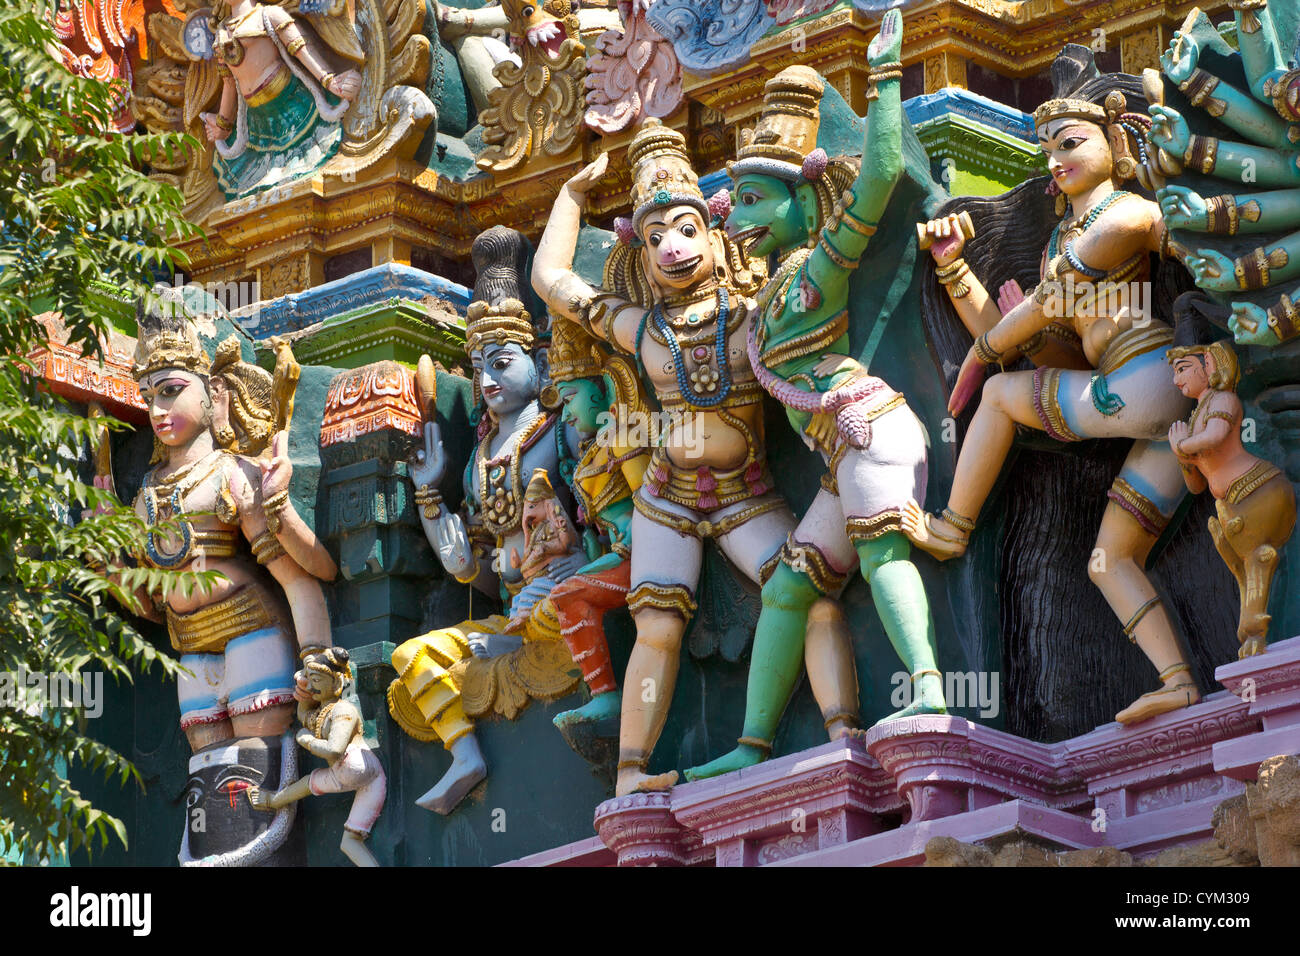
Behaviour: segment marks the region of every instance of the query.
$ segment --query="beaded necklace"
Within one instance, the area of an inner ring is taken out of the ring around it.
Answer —
[[[666,343],[672,357],[679,391],[683,399],[693,407],[710,408],[721,404],[730,393],[732,383],[726,348],[728,331],[729,297],[725,287],[719,286],[716,293],[716,327],[713,351],[717,361],[717,372],[707,365],[708,347],[701,344],[693,347],[691,357],[697,362],[697,369],[688,375],[683,360],[681,345],[676,332],[665,317],[662,302],[657,302],[652,311],[643,315],[636,338],[637,359],[640,365],[641,345],[648,318],[653,318],[656,330]]]
[[[494,535],[505,536],[514,530],[521,516],[519,509],[523,494],[521,475],[521,463],[524,455],[538,439],[546,427],[555,422],[558,413],[539,415],[517,439],[489,461],[488,454],[492,438],[497,434],[498,426],[494,425],[475,450],[478,465],[479,491],[483,523]]]
[[[145,478],[144,501],[147,519],[151,529],[158,523],[157,490],[166,491],[171,488],[169,517],[178,517],[184,515],[183,500],[200,483],[208,478],[220,462],[223,454],[222,450],[215,450],[199,460],[163,478],[156,478],[157,467],[150,471]],[[181,520],[180,527],[182,542],[179,550],[170,554],[160,550],[158,533],[153,529],[147,533],[145,545],[147,557],[157,568],[174,569],[188,562],[194,542],[194,528],[188,520]],[[187,481],[190,475],[215,457],[215,461],[195,479]]]
[[[1119,199],[1131,194],[1126,190],[1115,190],[1091,209],[1080,226],[1072,224],[1066,232],[1077,230],[1079,235],[1083,234],[1107,208]],[[1067,225],[1064,217],[1056,226],[1051,236],[1049,244],[1049,262],[1056,258],[1060,250],[1060,239],[1063,228]]]

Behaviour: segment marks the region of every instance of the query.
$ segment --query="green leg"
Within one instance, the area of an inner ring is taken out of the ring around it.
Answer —
[[[704,765],[685,770],[687,780],[707,778],[757,764],[768,757],[777,726],[803,670],[805,635],[809,609],[821,595],[805,573],[795,571],[782,561],[762,590],[762,610],[756,629],[749,672],[743,738],[768,742],[766,748],[744,742],[731,752]]]
[[[912,681],[912,704],[885,719],[890,720],[918,714],[946,713],[942,677],[937,673],[934,625],[926,593],[919,572],[910,559],[910,544],[901,532],[892,532],[856,545],[863,575],[871,587],[874,604],[892,646],[911,676],[923,671],[932,671]]]

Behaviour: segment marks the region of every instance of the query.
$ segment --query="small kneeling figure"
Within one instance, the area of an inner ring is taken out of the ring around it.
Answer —
[[[1184,394],[1198,402],[1190,420],[1172,424],[1168,440],[1179,460],[1188,489],[1197,494],[1208,488],[1215,497],[1217,516],[1209,519],[1208,526],[1217,550],[1238,582],[1241,605],[1238,632],[1241,659],[1265,651],[1270,617],[1267,612],[1270,587],[1280,553],[1293,531],[1296,520],[1295,494],[1289,480],[1276,466],[1247,452],[1241,441],[1242,404],[1235,391],[1239,375],[1237,359],[1229,342],[1218,339],[1209,323],[1188,308],[1180,319],[1167,359],[1173,367],[1174,383]]]
[[[295,735],[296,742],[309,752],[326,760],[329,766],[319,769],[272,794],[253,788],[249,790],[249,802],[258,809],[274,810],[311,795],[355,791],[352,808],[344,827],[341,850],[356,866],[380,866],[364,842],[382,810],[386,793],[386,777],[379,760],[364,740],[361,714],[353,704],[341,698],[350,680],[348,651],[332,647],[304,659],[304,668],[295,674],[299,699],[298,716],[302,726]]]

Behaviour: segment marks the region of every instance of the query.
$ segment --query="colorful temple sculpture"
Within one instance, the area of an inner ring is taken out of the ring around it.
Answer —
[[[95,295],[113,325],[100,362],[72,353],[57,314],[35,366],[72,406],[128,422],[86,466],[149,526],[137,563],[215,575],[207,590],[141,595],[154,639],[189,669],[176,687],[149,676],[113,689],[96,732],[141,768],[147,791],[74,781],[124,820],[133,839],[107,862],[197,865],[1294,865],[1300,861],[1300,547],[1294,533],[1300,457],[1300,1],[1238,0],[1179,11],[1126,0],[693,0],[430,2],[423,0],[137,0],[57,5],[57,54],[69,69],[119,85],[118,129],[191,133],[188,151],[147,158],[152,175],[183,190],[186,216],[203,229],[152,311],[105,287]]]

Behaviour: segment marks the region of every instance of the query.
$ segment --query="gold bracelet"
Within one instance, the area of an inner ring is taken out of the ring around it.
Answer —
[[[1234,235],[1238,232],[1240,219],[1237,205],[1233,196],[1226,194],[1212,197],[1206,200],[1207,212],[1207,232],[1211,234],[1226,235]]]
[[[1211,174],[1216,164],[1219,139],[1212,137],[1205,137],[1194,134],[1190,136],[1188,147],[1183,157],[1185,166],[1195,169],[1206,175]]]
[[[474,563],[471,570],[464,576],[452,573],[454,578],[461,584],[469,585],[476,579],[480,572],[480,568],[477,556],[474,556]]]
[[[1300,320],[1300,310],[1285,293],[1274,308],[1267,311],[1267,323],[1280,341],[1286,341],[1296,336]]]
[[[222,115],[218,114],[216,121],[216,125],[221,129],[230,132],[234,127],[234,123],[228,120]]]
[[[1001,361],[1002,353],[998,352],[992,348],[988,341],[986,332],[977,337],[974,342],[973,349],[975,355],[978,360],[985,365],[997,364]]]
[[[960,515],[948,508],[944,508],[941,514],[942,519],[958,529],[968,534],[973,533],[976,527],[976,520]]]
[[[332,72],[329,72],[322,74],[319,81],[323,89],[327,91],[332,92],[329,88],[329,86],[336,74]]]
[[[268,531],[275,535],[280,532],[281,520],[281,513],[289,503],[289,493],[286,489],[263,501],[263,513]]]
[[[437,517],[443,500],[439,491],[426,484],[415,490],[414,498],[416,505],[420,507],[425,518],[432,519]]]
[[[937,268],[936,273],[939,282],[946,287],[951,297],[956,298],[963,298],[970,293],[971,287],[965,278],[972,273],[966,262],[959,258],[946,270]]]

